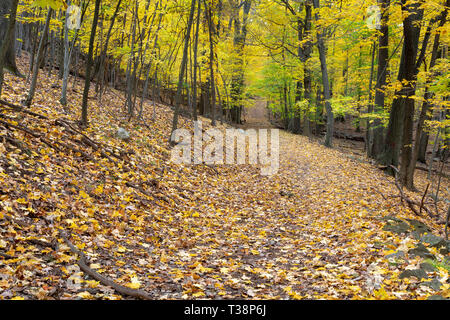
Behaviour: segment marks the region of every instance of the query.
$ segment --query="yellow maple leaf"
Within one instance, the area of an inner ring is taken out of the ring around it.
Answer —
[[[81,292],[76,295],[84,299],[91,299],[93,297],[89,292],[86,291],[82,292]]]
[[[138,278],[136,277],[131,277],[131,282],[125,285],[128,287],[132,289],[139,289],[141,285]]]
[[[194,293],[192,296],[196,298],[202,297],[206,295],[202,292],[196,292],[198,293]]]
[[[80,190],[79,195],[81,197],[85,199],[87,199],[89,197],[88,194],[85,193],[84,190]]]
[[[20,198],[16,200],[17,203],[22,204],[28,204],[28,203],[24,198]]]

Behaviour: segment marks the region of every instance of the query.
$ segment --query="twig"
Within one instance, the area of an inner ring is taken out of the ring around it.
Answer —
[[[447,212],[446,221],[445,228],[445,232],[446,240],[448,240],[448,229],[450,218],[450,205]]]
[[[48,120],[48,117],[45,116],[28,110],[22,107],[0,99],[0,105],[2,105],[8,107],[14,111],[25,113],[39,118]]]
[[[422,198],[420,208],[420,214],[422,214],[422,209],[424,204],[424,200],[428,192],[428,191],[430,184],[429,182],[428,184]]]

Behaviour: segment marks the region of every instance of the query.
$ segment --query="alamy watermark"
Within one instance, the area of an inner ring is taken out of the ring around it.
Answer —
[[[172,150],[171,157],[171,161],[177,164],[182,164],[189,165],[194,164],[221,165],[243,165],[245,164],[261,166],[261,174],[267,176],[273,175],[277,173],[279,168],[279,129],[248,129],[246,130],[229,128],[224,131],[213,128],[208,130],[203,133],[201,120],[194,122],[194,135],[190,130],[184,129],[179,129],[174,131],[171,138],[176,145]],[[269,130],[270,132],[270,153],[269,150]],[[248,160],[247,157],[247,149],[248,151]]]
[[[366,23],[368,27],[368,28],[373,30],[375,29],[380,30],[381,28],[381,21],[382,15],[380,7],[377,5],[372,5],[367,8],[366,14],[367,12],[368,18],[366,19]]]
[[[67,20],[67,28],[71,30],[78,29],[80,29],[81,25],[81,10],[79,6],[74,5],[70,5],[67,9],[67,16],[66,14]]]

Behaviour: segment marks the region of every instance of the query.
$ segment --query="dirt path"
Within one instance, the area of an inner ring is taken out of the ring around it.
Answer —
[[[181,287],[177,290],[165,293],[164,297],[175,298],[188,298],[193,297],[243,299],[251,298],[268,299],[300,298],[313,299],[344,299],[373,297],[385,280],[396,290],[401,283],[398,279],[399,269],[390,267],[384,253],[399,246],[403,240],[384,231],[381,217],[406,211],[394,197],[386,200],[378,193],[397,194],[393,183],[374,167],[366,163],[355,162],[337,150],[326,148],[301,136],[280,131],[280,170],[277,175],[270,177],[261,176],[256,168],[226,166],[217,168],[218,175],[206,177],[192,171],[186,176],[190,183],[199,185],[195,193],[198,197],[189,209],[199,215],[181,219],[182,223],[173,224],[174,235],[185,234],[180,240],[192,243],[188,247],[171,250],[171,263],[163,266],[170,269],[169,274],[178,274],[180,278],[175,280]],[[248,118],[247,127],[260,127],[268,124],[261,116],[263,109],[261,103]],[[419,290],[412,293],[400,292],[397,298],[415,297],[424,293]],[[376,243],[390,243],[386,247]]]
[[[246,122],[240,127],[244,129],[249,128],[273,128],[272,124],[269,122],[268,117],[267,103],[263,100],[256,100],[253,106],[245,109],[245,117]]]

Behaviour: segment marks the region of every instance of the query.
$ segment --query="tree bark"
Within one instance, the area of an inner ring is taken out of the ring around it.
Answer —
[[[37,54],[34,64],[33,71],[32,79],[29,92],[24,104],[29,107],[31,104],[34,97],[37,81],[40,66],[43,59],[43,54],[46,41],[48,33],[50,22],[51,17],[53,10],[52,8],[49,8],[48,11],[44,28],[41,37]]]
[[[325,106],[327,114],[327,127],[324,145],[328,147],[332,147],[332,143],[334,127],[334,116],[330,102],[331,96],[330,84],[329,79],[326,57],[326,51],[324,39],[324,35],[323,31],[317,31],[317,43],[321,65],[322,77],[323,82],[324,94]],[[319,10],[320,6],[319,0],[313,0],[314,8]],[[316,21],[318,21],[320,16],[316,12]]]
[[[215,86],[214,65],[214,39],[213,35],[214,33],[213,28],[212,13],[212,9],[210,5],[207,9],[206,0],[204,1],[207,14],[208,24],[209,37],[210,43],[210,75],[211,87],[210,85],[211,91],[211,106],[212,110],[211,114],[212,122],[212,126],[215,126],[216,122],[216,90]]]
[[[17,76],[22,76],[16,65],[15,52],[15,28],[16,14],[18,2],[17,0],[2,0],[0,4],[0,48],[3,47],[5,48],[2,53],[3,57],[3,69]],[[9,19],[6,17],[10,15],[14,19]],[[10,27],[12,28],[10,31]]]
[[[406,50],[405,59],[406,69],[405,80],[407,81],[406,88],[406,97],[404,101],[403,130],[401,157],[401,163],[400,174],[401,182],[409,189],[413,189],[413,181],[407,173],[412,171],[412,178],[414,173],[415,168],[410,168],[412,161],[413,127],[414,120],[415,102],[414,97],[416,90],[416,81],[418,71],[416,67],[417,65],[416,59],[418,51],[420,28],[417,24],[423,17],[423,9],[420,8],[420,3],[407,4],[407,0],[402,0],[402,10],[409,15],[405,18],[403,23],[404,27],[404,43]],[[422,49],[427,50],[426,47]]]
[[[93,63],[93,57],[94,43],[95,39],[99,13],[100,5],[101,0],[96,0],[95,5],[94,18],[92,24],[89,45],[88,59],[87,61],[86,68],[85,83],[83,95],[82,106],[82,115],[81,122],[82,126],[87,127],[88,125],[88,98],[90,86],[91,78],[91,71]]]
[[[0,96],[1,96],[4,77],[4,69],[11,70],[12,65],[13,61],[15,66],[15,51],[14,46],[15,42],[14,35],[15,33],[16,15],[18,3],[18,0],[12,0],[9,7],[9,19],[5,33],[6,34],[2,37],[0,33],[0,40],[3,40],[0,43]],[[0,28],[4,17],[3,13],[5,9],[4,6],[8,3],[6,2],[0,5],[0,14],[3,14],[0,17]],[[11,62],[11,51],[13,54],[13,59]]]
[[[195,35],[194,42],[194,46],[193,50],[194,54],[193,65],[194,63],[193,72],[193,79],[192,108],[192,113],[194,121],[198,121],[197,112],[197,82],[198,60],[198,49],[199,33],[201,9],[201,1],[198,2],[197,17]]]
[[[179,74],[178,85],[175,102],[175,109],[172,124],[171,136],[169,138],[169,142],[173,144],[172,137],[172,133],[177,129],[178,125],[178,119],[180,111],[181,96],[182,90],[183,85],[184,73],[186,69],[188,54],[188,50],[189,42],[193,21],[196,4],[196,0],[191,0],[191,7],[187,27],[185,40],[182,60],[180,69]]]
[[[378,159],[383,151],[383,133],[384,129],[382,125],[382,120],[378,117],[384,112],[385,96],[385,88],[387,77],[387,73],[389,62],[389,12],[390,0],[379,0],[378,2],[382,11],[382,15],[380,31],[378,51],[378,63],[377,80],[375,90],[375,105],[374,109],[376,118],[374,120],[369,133],[370,139],[370,143],[368,147],[368,156],[374,159]]]
[[[419,156],[422,150],[424,161],[428,139],[428,135],[423,133],[423,128],[425,121],[428,117],[428,113],[431,106],[430,100],[433,98],[434,94],[429,89],[432,82],[432,77],[430,76],[427,80],[425,86],[424,100],[417,125],[414,148],[412,152],[411,163],[408,168],[406,182],[407,180],[407,188],[414,189],[414,173]],[[439,31],[435,36],[434,41],[430,63],[429,69],[432,70],[436,63],[436,61],[439,55],[440,37]],[[439,28],[444,27],[448,13],[448,8],[450,5],[450,0],[447,0],[444,10],[440,16]],[[430,35],[433,22],[430,22],[427,32],[428,37]],[[425,49],[426,40],[422,47],[422,53],[425,54]],[[421,56],[417,64],[421,64]]]

